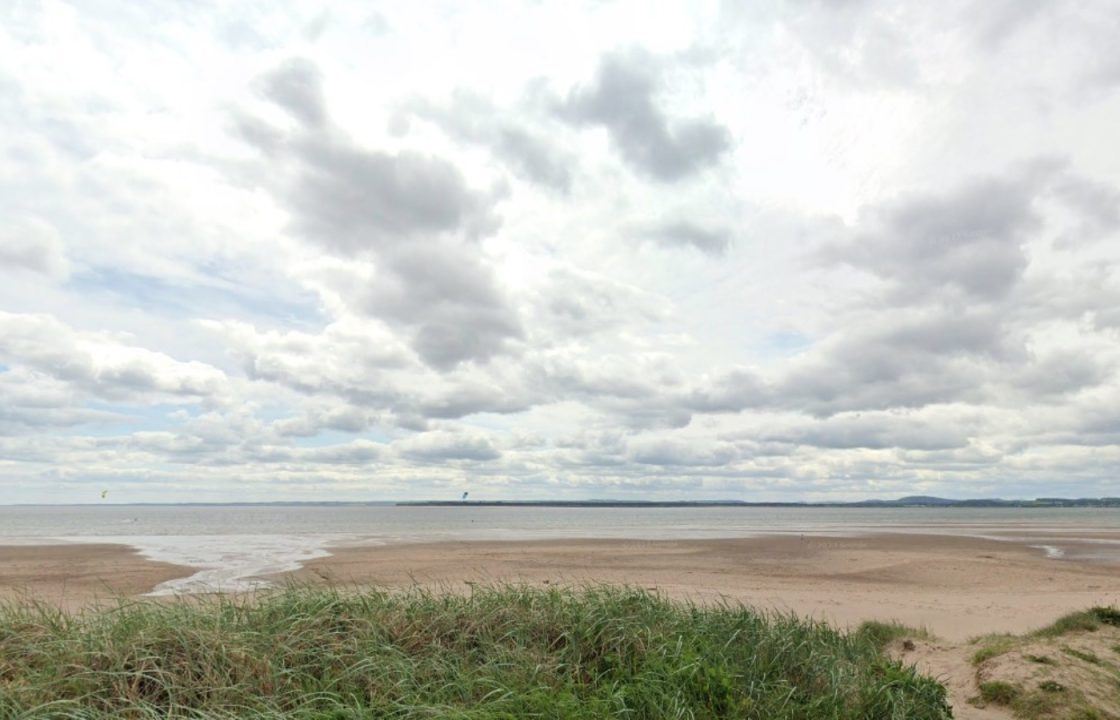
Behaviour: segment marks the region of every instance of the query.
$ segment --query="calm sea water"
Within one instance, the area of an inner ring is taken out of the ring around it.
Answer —
[[[793,533],[843,535],[878,533],[944,533],[1025,542],[1056,558],[1065,557],[1120,564],[1120,509],[920,508],[768,508],[746,507],[672,508],[410,507],[386,506],[0,506],[0,545],[51,542],[113,542],[133,545],[148,558],[197,567],[196,575],[162,585],[156,593],[246,589],[262,584],[254,576],[296,569],[310,559],[328,555],[332,546],[452,540],[502,540],[564,538],[673,539],[740,537]]]

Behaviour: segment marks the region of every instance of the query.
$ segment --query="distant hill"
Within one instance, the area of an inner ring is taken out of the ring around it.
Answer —
[[[960,501],[930,496],[907,496],[894,501],[894,504],[907,505],[922,505],[926,506],[933,505],[937,506],[946,505],[955,505]]]

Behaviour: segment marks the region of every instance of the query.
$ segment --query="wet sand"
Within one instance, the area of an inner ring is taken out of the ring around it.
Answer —
[[[142,595],[164,581],[193,574],[195,569],[144,559],[135,549],[125,545],[111,544],[57,544],[53,545],[30,545],[0,546],[0,599],[28,598],[69,609],[76,609],[119,598]]]

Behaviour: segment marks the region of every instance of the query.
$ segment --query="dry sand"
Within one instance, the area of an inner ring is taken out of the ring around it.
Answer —
[[[654,588],[674,597],[705,601],[723,597],[761,607],[792,611],[848,626],[870,619],[893,620],[925,628],[943,638],[954,641],[992,632],[1022,632],[1048,623],[1064,613],[1094,605],[1120,603],[1120,567],[1048,559],[1043,552],[1015,543],[959,537],[905,534],[847,538],[797,536],[744,539],[663,541],[591,540],[512,542],[457,542],[335,549],[333,556],[314,561],[293,576],[299,579],[399,587],[413,585],[462,587],[470,582],[519,582],[565,584],[608,582]]]

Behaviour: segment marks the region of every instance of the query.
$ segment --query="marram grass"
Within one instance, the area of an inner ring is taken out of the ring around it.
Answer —
[[[332,718],[452,718],[477,720],[535,718],[704,718],[915,720],[950,718],[942,685],[883,655],[875,640],[860,633],[845,634],[815,622],[728,605],[701,607],[673,602],[646,592],[605,586],[569,590],[508,586],[476,589],[469,595],[426,592],[364,592],[294,587],[250,599],[205,599],[166,603],[124,602],[112,609],[72,615],[25,603],[0,607],[0,718]]]

